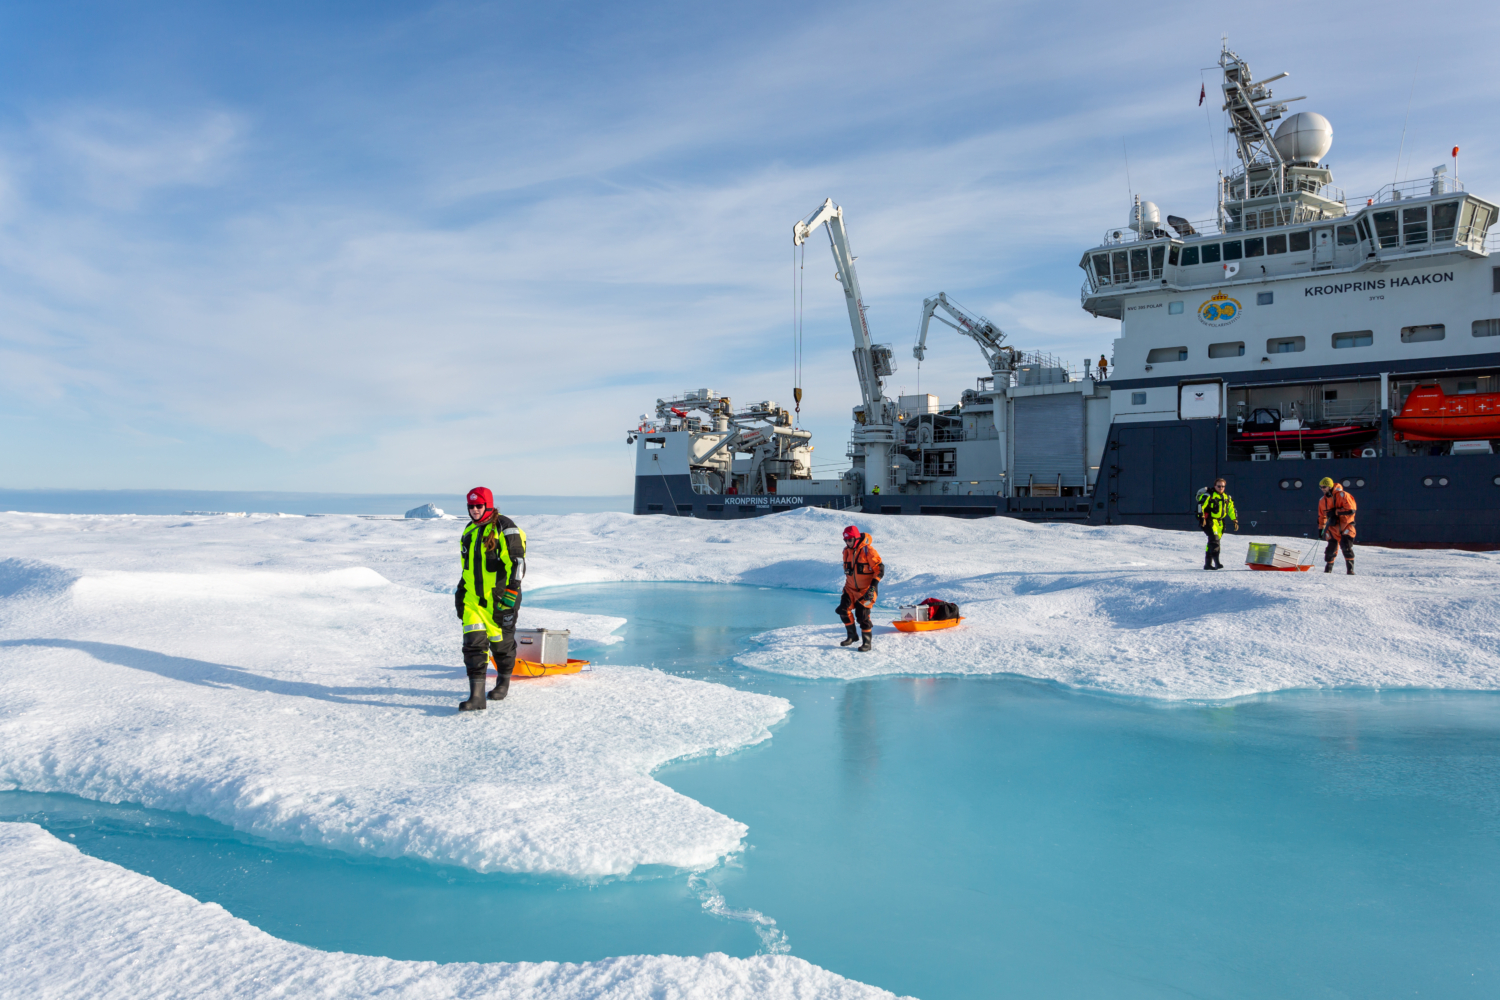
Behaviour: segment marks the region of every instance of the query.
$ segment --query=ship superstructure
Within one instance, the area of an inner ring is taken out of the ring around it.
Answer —
[[[1400,431],[1402,413],[1431,395],[1483,396],[1500,390],[1500,334],[1500,277],[1486,244],[1497,206],[1468,192],[1444,163],[1420,180],[1393,183],[1364,198],[1346,199],[1321,161],[1332,144],[1332,127],[1320,114],[1287,114],[1267,84],[1287,74],[1256,82],[1247,63],[1227,47],[1221,54],[1224,102],[1241,165],[1219,183],[1216,218],[1193,223],[1138,200],[1127,227],[1112,230],[1080,259],[1086,278],[1080,297],[1086,311],[1122,321],[1109,382],[1111,423],[1095,510],[1110,520],[1166,526],[1190,524],[1193,490],[1222,474],[1257,532],[1307,534],[1319,478],[1331,475],[1359,493],[1361,539],[1402,544],[1500,545],[1500,458],[1494,454],[1500,427],[1457,421],[1417,436]]]
[[[921,360],[934,319],[976,343],[988,370],[946,407],[933,395],[885,397],[884,382],[895,370],[892,349],[871,339],[842,211],[831,200],[793,227],[799,245],[824,225],[848,308],[860,394],[847,454],[852,466],[840,479],[817,480],[798,472],[736,480],[738,487],[774,491],[779,499],[727,505],[707,492],[692,502],[658,500],[648,478],[661,466],[638,458],[637,509],[715,517],[770,510],[773,504],[857,504],[869,513],[1025,517],[1192,529],[1196,488],[1226,477],[1247,530],[1258,534],[1313,535],[1318,479],[1331,475],[1358,496],[1361,541],[1389,544],[1500,547],[1500,269],[1490,257],[1496,204],[1466,191],[1453,164],[1440,164],[1426,178],[1387,185],[1368,197],[1346,198],[1323,161],[1332,144],[1332,125],[1319,113],[1287,113],[1296,98],[1276,99],[1270,86],[1288,73],[1257,81],[1245,61],[1226,47],[1221,53],[1223,109],[1240,164],[1217,181],[1214,218],[1192,222],[1136,197],[1124,224],[1082,255],[1084,310],[1121,321],[1108,371],[1013,348],[998,327],[940,293],[925,301],[915,355]],[[720,480],[687,469],[700,461],[684,451],[683,482],[711,491]]]

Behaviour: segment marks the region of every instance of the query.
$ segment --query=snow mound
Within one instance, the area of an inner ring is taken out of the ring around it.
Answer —
[[[0,823],[0,883],[6,886],[6,905],[0,908],[0,994],[38,998],[230,1000],[280,996],[426,1000],[455,997],[518,1000],[634,1000],[650,996],[696,1000],[876,1000],[893,994],[843,978],[799,959],[777,954],[738,959],[715,953],[701,957],[634,956],[587,963],[432,963],[323,952],[274,938],[212,903],[203,903],[140,874],[85,855],[32,824]]]
[[[632,667],[603,668],[581,675],[516,683],[508,699],[479,715],[457,716],[456,703],[465,694],[452,597],[395,585],[370,568],[352,567],[316,573],[221,571],[195,574],[154,571],[87,572],[59,591],[70,571],[30,562],[8,570],[11,593],[0,605],[0,787],[59,792],[203,815],[249,833],[358,853],[412,857],[479,870],[605,876],[648,864],[702,870],[738,848],[747,828],[651,779],[650,771],[673,758],[731,751],[764,739],[790,706],[780,699]],[[569,628],[578,642],[609,638],[621,619],[526,610],[521,625]]]

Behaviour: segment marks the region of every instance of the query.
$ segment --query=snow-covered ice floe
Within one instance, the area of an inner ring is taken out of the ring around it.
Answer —
[[[212,903],[204,903],[142,875],[85,855],[32,824],[0,823],[0,885],[4,885],[5,905],[0,908],[0,992],[14,997],[105,1000],[262,998],[269,996],[419,1000],[459,997],[504,1000],[629,1000],[646,997],[710,998],[720,1000],[876,1000],[893,994],[840,977],[794,957],[765,955],[742,959],[713,953],[702,957],[634,956],[584,963],[432,963],[324,952],[274,938]]]
[[[523,683],[486,714],[456,714],[464,688],[452,602],[459,521],[433,519],[71,516],[0,513],[0,788],[67,793],[201,815],[271,839],[497,871],[608,877],[648,864],[702,871],[741,847],[746,827],[654,781],[651,771],[675,757],[730,752],[765,739],[791,708],[785,700],[630,666]],[[1201,536],[1133,528],[853,515],[808,510],[731,523],[607,514],[529,517],[529,601],[546,585],[640,581],[703,581],[824,591],[829,625],[769,631],[738,659],[747,667],[818,679],[919,673],[1027,675],[1098,691],[1170,699],[1213,699],[1312,686],[1500,689],[1500,611],[1493,554],[1360,548],[1360,577],[1244,572],[1235,557],[1250,535],[1226,538],[1229,572],[1201,571]],[[213,906],[76,851],[30,824],[0,824],[0,993],[30,996],[379,996],[612,997],[888,997],[787,956],[632,957],[585,964],[440,965],[318,952],[271,938]],[[963,628],[904,636],[884,627],[871,655],[838,648],[839,528],[849,520],[872,532],[887,564],[883,606],[937,595],[963,604]],[[571,629],[574,644],[614,642],[620,619],[522,607],[522,625]]]
[[[0,563],[0,788],[60,792],[206,816],[246,832],[356,853],[411,857],[478,870],[606,877],[648,864],[702,870],[738,849],[747,828],[654,780],[649,772],[673,758],[735,750],[765,739],[790,708],[787,701],[637,667],[608,667],[580,675],[515,684],[509,699],[483,714],[457,715],[463,685],[452,596],[392,584],[370,568],[354,567],[315,572],[241,569],[208,544],[194,561],[215,571],[191,573],[141,569],[92,570],[14,559]],[[532,611],[524,619],[602,641],[621,620]],[[132,561],[126,544],[113,557],[87,563],[117,566]]]
[[[0,612],[0,785],[187,811],[268,837],[386,856],[405,855],[482,870],[610,876],[644,864],[703,869],[739,847],[746,827],[656,783],[649,772],[674,757],[731,751],[763,739],[790,708],[784,700],[627,666],[514,686],[511,698],[480,717],[455,716],[463,687],[451,598],[461,522],[348,518],[244,519],[34,515],[0,514]],[[1235,558],[1249,536],[1227,537],[1228,571],[1201,571],[1201,535],[1134,528],[854,515],[807,510],[737,522],[604,514],[529,517],[529,600],[545,585],[624,581],[699,581],[827,591],[829,625],[767,632],[739,663],[801,677],[850,678],[892,673],[1018,674],[1105,692],[1173,699],[1214,699],[1313,686],[1500,688],[1500,612],[1493,554],[1360,548],[1360,576],[1245,572]],[[883,626],[873,654],[841,649],[831,594],[841,586],[839,528],[849,520],[872,532],[887,564],[883,604],[937,595],[962,603],[967,619],[961,629],[903,636]],[[575,642],[607,642],[620,620],[522,608],[522,625],[571,628]]]

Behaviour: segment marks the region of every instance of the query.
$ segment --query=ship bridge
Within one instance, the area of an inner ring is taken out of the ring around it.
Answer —
[[[1384,271],[1396,259],[1457,253],[1472,257],[1488,256],[1486,241],[1498,207],[1463,190],[1460,182],[1435,172],[1432,178],[1385,186],[1350,215],[1341,201],[1337,215],[1276,226],[1246,225],[1244,212],[1194,224],[1174,217],[1177,225],[1143,227],[1142,233],[1127,229],[1108,232],[1101,244],[1086,252],[1080,262],[1086,276],[1081,295],[1083,307],[1094,315],[1123,320],[1124,302],[1129,293],[1216,287],[1338,271]]]

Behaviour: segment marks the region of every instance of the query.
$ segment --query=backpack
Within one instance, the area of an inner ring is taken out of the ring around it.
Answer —
[[[957,604],[934,598],[928,598],[918,603],[930,606],[929,620],[936,621],[956,619],[960,617],[960,610]]]

